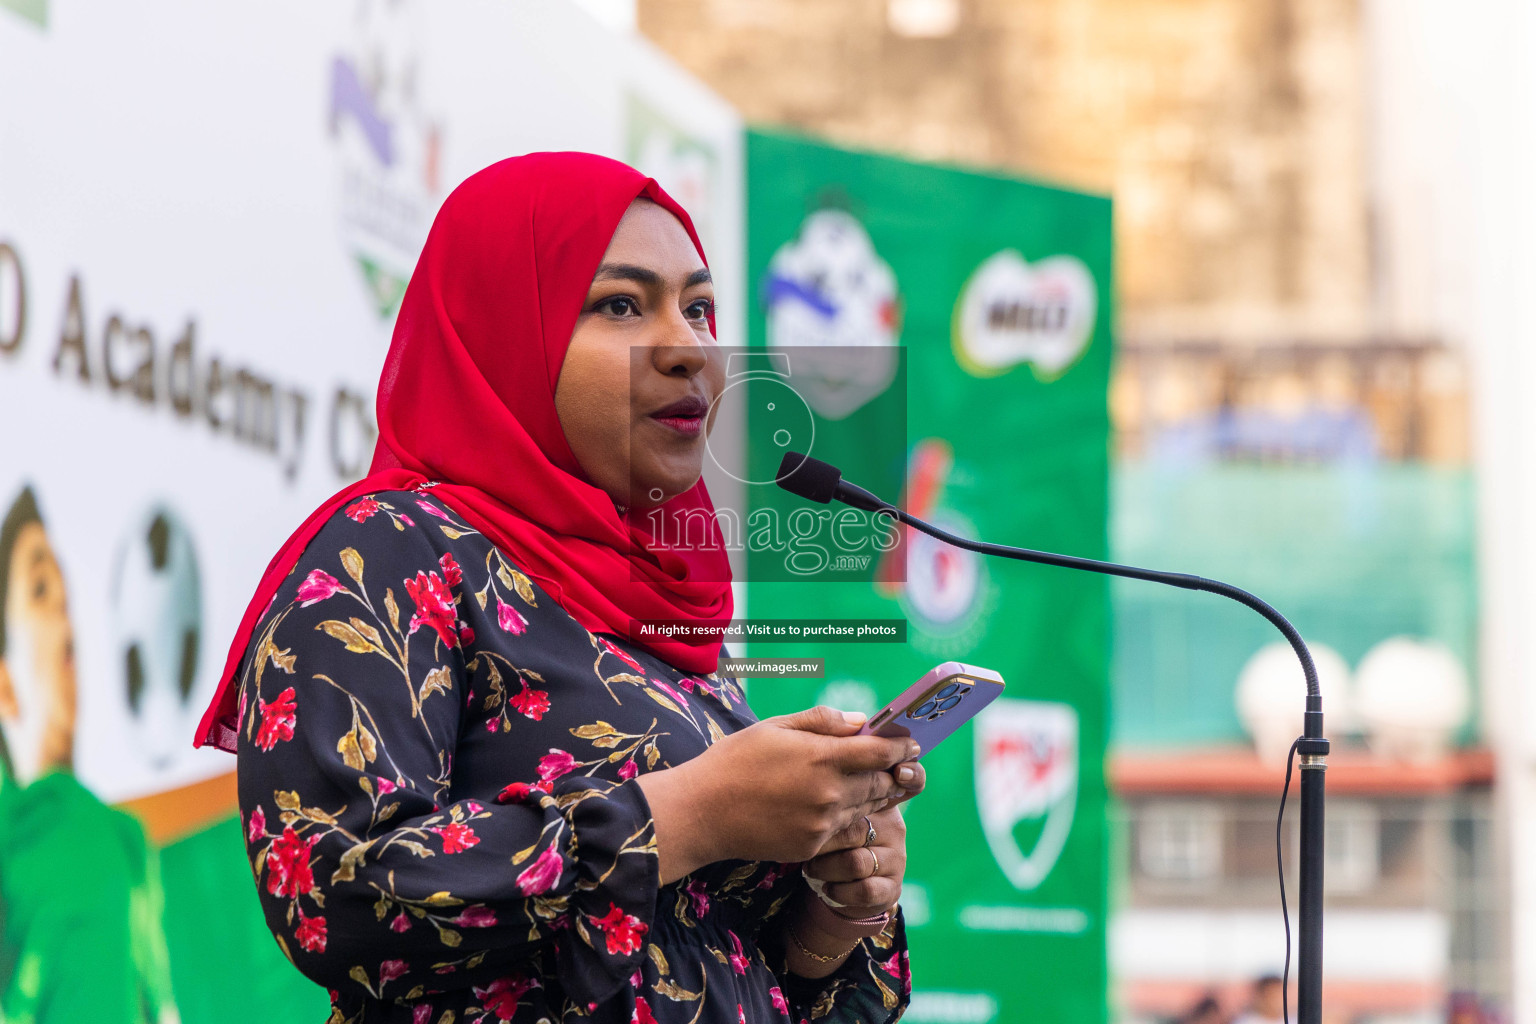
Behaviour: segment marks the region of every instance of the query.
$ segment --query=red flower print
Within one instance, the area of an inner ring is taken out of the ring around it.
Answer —
[[[509,701],[512,707],[525,716],[535,721],[541,720],[544,713],[551,708],[547,692],[530,688],[526,680],[522,680],[523,688],[521,692],[512,696]]]
[[[692,905],[695,916],[701,918],[709,913],[710,901],[703,883],[698,880],[691,880],[684,889]]]
[[[410,621],[408,633],[413,634],[423,625],[431,626],[446,646],[455,647],[459,640],[453,629],[457,616],[452,595],[436,572],[427,573],[418,572],[414,580],[406,579],[403,586],[418,608]]]
[[[535,982],[520,975],[514,975],[496,980],[486,988],[474,987],[473,992],[482,1002],[483,1009],[490,1013],[494,1013],[498,1019],[504,1021],[511,1020],[515,1014],[521,996],[535,986]]]
[[[267,887],[270,894],[281,897],[295,897],[309,893],[315,887],[309,860],[310,847],[318,840],[318,836],[304,841],[291,826],[285,826],[283,833],[272,843],[267,857],[268,877]]]
[[[621,765],[617,773],[618,777],[623,780],[630,780],[636,777],[638,773],[638,767],[635,761],[631,758]]]
[[[469,826],[456,822],[452,822],[445,826],[428,830],[439,834],[443,839],[443,854],[452,854],[464,851],[478,844],[479,839]]]
[[[744,1012],[743,1004],[738,1003],[738,1024],[747,1024]]]
[[[406,931],[411,927],[411,923],[408,914],[402,909],[395,918],[391,920],[390,926],[391,930],[397,933],[402,933]]]
[[[476,636],[475,631],[468,624],[462,624],[458,630],[461,643],[466,646],[473,644]]]
[[[513,803],[522,803],[528,800],[531,790],[530,786],[524,782],[514,782],[503,788],[496,798],[497,802],[502,804]]]
[[[550,752],[540,759],[537,770],[541,781],[547,783],[559,778],[575,769],[577,764],[571,753],[551,747]]]
[[[317,568],[311,571],[299,586],[297,595],[301,602],[301,607],[306,607],[329,598],[343,588],[336,578]]]
[[[389,982],[407,974],[408,966],[404,960],[393,959],[381,962],[379,970],[379,985],[380,989]]]
[[[558,881],[564,866],[563,861],[558,851],[552,846],[546,848],[533,863],[518,876],[516,883],[522,895],[526,896],[539,895],[549,891]]]
[[[742,945],[736,933],[728,928],[728,934],[734,951],[729,956],[729,963],[737,974],[745,974],[750,962],[746,956]]]
[[[396,789],[395,783],[386,778],[379,778],[377,781],[377,788],[380,795],[386,795],[392,792]]]
[[[449,552],[442,555],[438,561],[443,571],[444,579],[449,586],[461,584],[463,577],[462,568],[455,560],[453,554]]]
[[[369,495],[360,499],[345,509],[345,514],[360,524],[379,511],[381,507],[380,503]]]
[[[515,608],[504,601],[498,595],[498,625],[505,631],[519,635],[525,632],[527,624],[526,620]]]
[[[770,997],[776,1009],[787,1015],[789,1011],[788,1003],[782,991],[779,986],[772,986],[769,990]]]
[[[296,724],[296,696],[294,688],[288,687],[279,694],[276,700],[270,703],[258,699],[259,708],[262,719],[257,736],[257,744],[265,751],[269,751],[279,740],[291,740],[294,735],[294,728]]]
[[[264,812],[259,805],[251,814],[247,826],[247,840],[253,844],[266,835],[266,826]]]
[[[644,674],[644,670],[635,659],[604,638],[597,638],[602,650],[607,653],[619,658],[623,661],[638,674]]]
[[[424,501],[418,500],[416,503],[422,510],[432,515],[451,522],[450,518],[447,514],[436,507]]]
[[[605,933],[607,952],[613,955],[631,955],[640,948],[641,938],[648,930],[648,926],[632,915],[627,914],[614,903],[610,902],[610,911],[601,918],[588,914],[591,923],[601,929]]]
[[[643,997],[637,996],[635,1008],[632,1017],[631,1024],[658,1024],[650,1008]]]
[[[461,927],[492,927],[498,922],[494,911],[481,905],[475,905],[467,908],[453,919],[453,923]]]
[[[326,929],[326,920],[323,916],[307,917],[300,911],[300,922],[295,934],[300,946],[304,949],[311,952],[323,953],[325,949],[327,936]]]

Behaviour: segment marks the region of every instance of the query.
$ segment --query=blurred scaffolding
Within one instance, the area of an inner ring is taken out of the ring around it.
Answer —
[[[1423,82],[1455,49],[1430,57],[1451,16],[1430,3],[1357,0],[636,0],[637,28],[735,104],[750,122],[808,131],[842,144],[1020,173],[1113,195],[1116,213],[1117,374],[1111,397],[1117,432],[1113,545],[1117,559],[1224,578],[1267,596],[1338,666],[1328,699],[1336,756],[1330,769],[1328,1008],[1342,1020],[1476,1020],[1510,1002],[1507,906],[1495,851],[1495,761],[1483,741],[1470,363],[1459,319],[1472,287],[1446,168],[1455,158],[1456,116]],[[1110,945],[1123,1018],[1172,1017],[1212,991],[1224,1016],[1238,1011],[1254,977],[1279,970],[1273,818],[1282,764],[1271,737],[1300,731],[1300,670],[1265,667],[1268,626],[1241,609],[1117,580],[1114,781],[1120,797],[1123,894]]]

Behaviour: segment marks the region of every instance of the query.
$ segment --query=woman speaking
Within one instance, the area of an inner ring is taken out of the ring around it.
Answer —
[[[378,392],[379,441],[369,477],[321,506],[277,553],[251,603],[197,740],[238,752],[241,817],[266,919],[292,963],[331,992],[334,1024],[573,1021],[632,1022],[894,1021],[911,987],[897,901],[906,855],[898,802],[923,788],[912,741],[855,735],[864,718],[823,708],[757,722],[735,681],[717,674],[721,629],[732,613],[728,563],[716,529],[712,545],[681,549],[662,542],[713,509],[700,475],[711,404],[723,388],[709,272],[688,215],[651,180],[621,163],[586,154],[546,152],[502,161],[467,179],[442,205],[403,301]],[[638,638],[639,622],[681,619],[703,627],[678,638]]]

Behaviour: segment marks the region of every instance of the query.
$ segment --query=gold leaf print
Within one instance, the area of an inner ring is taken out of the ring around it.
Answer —
[[[680,708],[670,699],[660,692],[647,687],[643,689],[652,699],[662,706],[676,713],[682,713]]]
[[[439,524],[439,528],[446,537],[452,540],[460,539],[463,535],[462,531],[457,530],[447,526]]]
[[[364,562],[362,557],[355,548],[349,547],[340,551],[340,560],[345,571],[360,587],[363,582],[363,574]]]
[[[364,636],[351,626],[336,620],[328,620],[321,623],[316,627],[334,638],[342,641],[346,646],[347,650],[356,653],[371,653],[375,649]]]
[[[513,586],[520,597],[530,606],[537,607],[533,588],[530,579],[520,572],[513,570],[511,574],[513,578]]]
[[[392,588],[387,588],[385,596],[385,607],[390,621],[391,627],[395,632],[399,633],[399,608],[396,600],[394,596]]]
[[[608,722],[600,720],[594,723],[585,724],[569,730],[574,736],[584,739],[593,739],[606,736],[616,735],[616,730]]]
[[[377,748],[375,738],[366,727],[359,724],[357,727],[359,744],[364,758],[371,763],[377,758]]]
[[[299,795],[296,791],[274,791],[274,797],[275,803],[280,809],[297,811],[301,803]]]
[[[337,750],[342,756],[345,764],[351,769],[361,771],[366,765],[358,740],[357,730],[354,728],[343,735],[337,744]]]
[[[459,906],[463,904],[463,900],[453,897],[449,891],[438,891],[427,897],[425,901],[427,905],[435,907],[448,907]]]
[[[375,627],[355,617],[351,617],[349,621],[353,628],[376,648],[382,651],[383,647],[382,636]]]
[[[697,1001],[700,997],[701,993],[688,990],[668,979],[662,979],[657,982],[655,990],[673,1001],[686,1002]]]
[[[654,943],[650,943],[647,949],[647,953],[655,964],[659,972],[664,975],[671,973],[666,957],[660,947]]]
[[[450,670],[447,666],[441,666],[427,674],[420,688],[418,699],[424,702],[432,693],[449,693],[452,688],[452,678]]]

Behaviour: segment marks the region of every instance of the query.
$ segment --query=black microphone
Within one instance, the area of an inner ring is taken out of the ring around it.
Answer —
[[[1233,585],[1193,575],[1146,569],[1097,560],[970,540],[950,534],[888,503],[868,491],[842,480],[838,468],[798,452],[785,454],[775,482],[792,493],[825,505],[834,499],[859,509],[889,516],[949,544],[970,551],[1077,570],[1136,579],[1215,594],[1237,601],[1262,615],[1284,635],[1302,664],[1307,690],[1303,732],[1291,749],[1301,755],[1300,931],[1298,985],[1298,1024],[1318,1024],[1321,1012],[1324,779],[1329,743],[1323,736],[1323,716],[1316,670],[1310,653],[1296,628],[1278,611],[1258,597]],[[1290,964],[1290,930],[1286,923],[1286,975]],[[1283,917],[1285,913],[1283,869],[1280,876]],[[1289,790],[1290,764],[1288,759],[1285,788]],[[1277,821],[1277,856],[1280,832]]]

